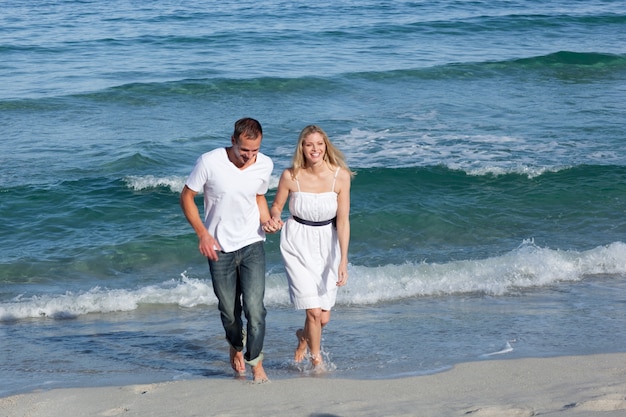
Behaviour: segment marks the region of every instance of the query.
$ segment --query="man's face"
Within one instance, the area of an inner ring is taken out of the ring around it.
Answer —
[[[244,168],[252,164],[256,161],[256,157],[259,152],[262,139],[262,135],[260,135],[255,138],[242,134],[238,139],[234,138],[231,138],[234,159],[233,163],[240,168]]]

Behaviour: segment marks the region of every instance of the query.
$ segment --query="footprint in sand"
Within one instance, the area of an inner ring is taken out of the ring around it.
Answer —
[[[128,387],[133,393],[138,394],[146,394],[151,392],[160,384],[146,384],[142,385],[135,385]]]
[[[129,410],[128,408],[120,407],[116,408],[115,408],[108,410],[107,410],[100,414],[101,415],[107,417],[115,416],[128,412]]]
[[[121,388],[124,390],[130,390],[133,394],[143,395],[148,393],[154,390],[159,384],[148,384],[146,385],[135,385],[127,387]],[[119,407],[113,408],[105,411],[100,414],[101,416],[108,417],[117,416],[130,411],[130,408],[121,406]]]
[[[588,411],[605,411],[626,410],[626,397],[622,394],[610,394],[601,397],[575,404],[575,408]]]
[[[493,406],[489,407],[484,407],[471,410],[465,412],[464,414],[471,417],[531,417],[535,415],[534,410],[529,408],[518,408],[504,407]]]

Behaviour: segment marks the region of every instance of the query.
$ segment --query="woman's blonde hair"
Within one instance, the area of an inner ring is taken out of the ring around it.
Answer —
[[[352,177],[356,174],[349,169],[342,152],[334,146],[323,129],[316,125],[308,125],[300,133],[292,161],[292,177],[296,179],[299,170],[304,169],[306,164],[306,160],[304,156],[304,151],[303,144],[305,139],[310,135],[314,133],[319,133],[324,140],[325,146],[324,160],[332,167],[339,167],[345,169]]]

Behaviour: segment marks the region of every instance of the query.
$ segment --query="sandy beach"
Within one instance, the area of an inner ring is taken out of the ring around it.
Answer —
[[[598,416],[609,417],[626,415],[626,353],[585,356],[510,360],[493,360],[461,364],[448,371],[432,375],[388,380],[347,380],[319,377],[307,377],[277,380],[264,384],[254,384],[247,380],[199,380],[98,388],[58,389],[17,395],[0,399],[0,415],[5,417],[140,416],[306,416],[312,417],[383,416],[449,416],[496,417],[548,415],[553,416]]]

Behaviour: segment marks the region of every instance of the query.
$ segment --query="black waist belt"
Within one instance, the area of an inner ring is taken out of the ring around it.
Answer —
[[[336,217],[333,218],[328,220],[322,221],[310,221],[308,220],[302,219],[296,216],[292,216],[292,217],[296,222],[309,226],[324,226],[332,223],[332,224],[336,226]]]

